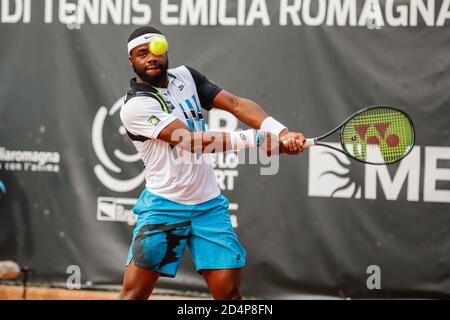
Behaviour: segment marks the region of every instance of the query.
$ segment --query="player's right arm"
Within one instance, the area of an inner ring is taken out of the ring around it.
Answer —
[[[195,153],[215,153],[234,149],[232,143],[230,133],[210,131],[200,132],[191,132],[185,124],[177,119],[172,122],[159,133],[158,138],[172,145],[176,145],[185,150]],[[250,147],[249,143],[248,147]]]
[[[287,152],[286,148],[280,139],[271,133],[259,131],[253,129],[241,131],[227,132],[208,131],[204,132],[191,132],[185,124],[177,119],[162,129],[157,138],[168,143],[189,151],[193,153],[214,153],[232,150],[237,151],[243,149],[260,146],[269,154],[283,153]]]
[[[186,124],[171,114],[164,112],[158,102],[150,97],[141,96],[130,99],[122,108],[120,114],[121,120],[127,131],[136,136],[141,136],[152,139],[159,139],[163,141],[194,153],[211,153],[248,148],[256,145],[256,130],[250,130],[228,133],[211,131],[201,132],[191,132]]]

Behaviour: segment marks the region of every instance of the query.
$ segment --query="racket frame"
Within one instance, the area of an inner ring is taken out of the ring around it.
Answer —
[[[405,112],[398,108],[387,105],[374,105],[369,107],[364,108],[354,113],[336,127],[324,134],[314,138],[309,138],[305,140],[305,144],[309,146],[322,146],[327,147],[342,153],[356,161],[366,164],[377,165],[384,165],[396,163],[404,158],[411,152],[414,147],[416,138],[414,124],[410,116]],[[392,162],[384,163],[370,163],[359,159],[346,152],[346,148],[344,147],[343,136],[343,131],[346,124],[352,119],[358,115],[369,110],[378,108],[382,108],[391,109],[395,111],[403,114],[408,120],[411,126],[412,134],[412,142],[407,152],[400,158]],[[328,144],[319,142],[321,140],[333,134],[340,129],[339,135],[339,139],[342,149],[337,148]]]

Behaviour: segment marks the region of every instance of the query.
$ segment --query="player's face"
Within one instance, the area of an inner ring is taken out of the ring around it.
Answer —
[[[154,55],[150,52],[147,44],[144,44],[137,47],[132,50],[129,59],[131,64],[136,74],[143,80],[150,84],[153,84],[166,77],[168,68],[168,58],[167,53],[162,55]]]

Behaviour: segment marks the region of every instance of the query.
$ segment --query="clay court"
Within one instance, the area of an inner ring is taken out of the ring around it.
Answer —
[[[26,300],[116,300],[119,292],[120,288],[117,288],[113,291],[112,289],[108,291],[94,290],[73,290],[57,288],[35,287],[28,287],[26,293]],[[0,285],[0,300],[23,300],[23,289],[21,286],[9,285]],[[151,298],[153,300],[204,300],[211,299],[208,297],[194,296],[186,296],[171,294],[167,294],[163,295],[157,291]]]

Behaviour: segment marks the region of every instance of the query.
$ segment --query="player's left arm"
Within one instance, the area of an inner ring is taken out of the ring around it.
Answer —
[[[268,131],[279,136],[285,147],[285,152],[289,154],[296,154],[303,151],[305,140],[304,136],[300,133],[290,131],[280,123],[268,115],[258,104],[251,100],[233,95],[225,90],[221,90],[212,101],[211,106],[231,113],[244,123],[253,128]]]

